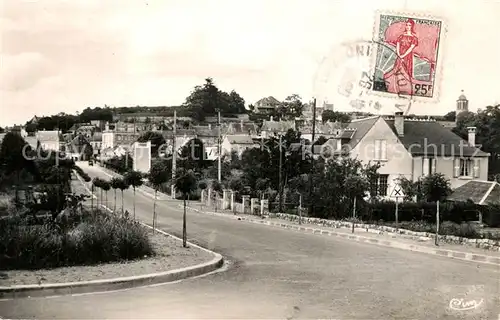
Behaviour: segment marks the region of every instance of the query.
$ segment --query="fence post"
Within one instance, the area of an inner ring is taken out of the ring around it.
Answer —
[[[398,223],[398,197],[396,197],[395,206],[396,206],[395,209],[395,218],[396,228],[396,232],[400,231],[399,230]]]
[[[352,228],[352,232],[353,234],[355,230],[355,226],[356,210],[356,196],[354,197],[353,212],[353,217]]]
[[[435,241],[435,245],[438,246],[439,228],[440,221],[439,204],[439,199],[436,203],[437,208],[436,215],[436,230]]]

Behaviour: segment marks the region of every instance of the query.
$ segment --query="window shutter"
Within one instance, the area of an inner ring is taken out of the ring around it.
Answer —
[[[474,166],[473,170],[474,176],[475,178],[479,178],[480,176],[480,159],[474,159]]]
[[[454,160],[454,177],[459,177],[460,171],[460,160],[461,159],[457,158],[455,159]]]
[[[430,159],[432,160],[432,168],[431,173],[433,174],[437,173],[436,172],[437,159],[435,158]]]
[[[380,144],[381,140],[375,140],[374,157],[375,160],[380,160],[380,156],[381,146]]]
[[[427,158],[423,158],[422,177],[423,176],[427,176],[429,173],[429,159]]]
[[[387,160],[387,140],[381,140],[381,159],[386,160]]]

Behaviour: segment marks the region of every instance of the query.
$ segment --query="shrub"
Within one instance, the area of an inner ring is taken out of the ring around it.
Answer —
[[[78,175],[80,175],[85,182],[90,182],[91,180],[90,176],[86,173],[80,167],[76,165],[74,165],[74,168]]]
[[[50,219],[35,224],[32,218],[11,217],[0,220],[0,269],[31,269],[50,268],[79,265],[88,265],[115,261],[130,260],[153,254],[153,249],[148,237],[146,229],[133,221],[115,216],[102,214],[94,215],[84,212],[81,216],[73,215],[61,222],[57,223]]]

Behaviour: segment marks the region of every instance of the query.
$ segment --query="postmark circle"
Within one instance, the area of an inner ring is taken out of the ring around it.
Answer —
[[[322,104],[328,106],[331,101],[343,107],[349,106],[355,111],[377,113],[392,107],[395,103],[400,109],[406,107],[407,112],[412,101],[411,78],[403,72],[397,72],[396,77],[397,81],[389,84],[398,91],[398,95],[395,95],[396,101],[393,99],[389,99],[376,95],[373,90],[376,83],[374,83],[375,70],[373,67],[373,55],[380,47],[387,45],[371,40],[359,40],[344,43],[334,46],[329,53],[323,60],[320,65],[315,76],[313,85],[315,97],[319,100],[319,105]]]

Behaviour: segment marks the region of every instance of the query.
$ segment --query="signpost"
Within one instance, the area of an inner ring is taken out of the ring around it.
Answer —
[[[398,199],[404,197],[404,195],[399,185],[396,185],[390,195],[390,197],[394,197],[396,198],[395,203],[395,216],[396,230],[397,232],[399,228],[398,227],[399,220],[398,213],[399,215],[398,208]]]
[[[435,241],[435,245],[437,246],[439,245],[438,242],[440,222],[439,204],[439,199],[436,203],[437,208],[436,209],[436,230]]]

